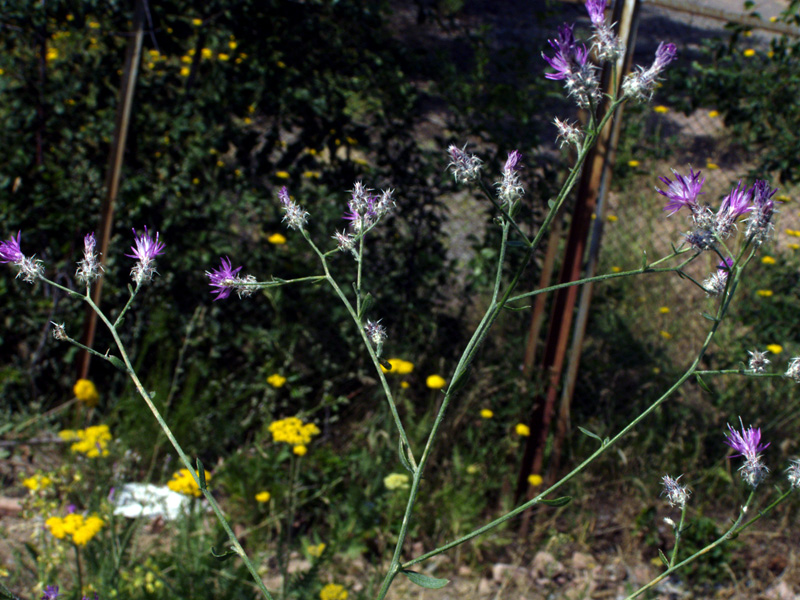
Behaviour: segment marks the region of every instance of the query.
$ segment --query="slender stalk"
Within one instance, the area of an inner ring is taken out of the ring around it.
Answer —
[[[400,437],[406,448],[407,457],[412,467],[416,470],[416,463],[408,437],[402,424],[392,392],[384,374],[378,357],[359,319],[358,314],[331,274],[325,256],[313,242],[306,231],[302,230],[304,237],[321,261],[325,274],[326,279],[342,302],[357,326],[363,342],[371,358],[385,395],[394,421]]]
[[[687,508],[685,501],[681,511],[681,516],[679,524],[675,530],[675,542],[669,564],[669,567],[673,567],[676,561],[679,547],[682,536],[683,529]]]
[[[82,567],[80,557],[80,552],[79,548],[77,544],[73,542],[73,545],[75,556],[76,567],[78,583],[78,588],[82,594],[83,588],[83,580]]]
[[[118,316],[114,323],[115,328],[121,323],[126,313],[130,307],[140,288],[140,284],[137,284],[136,288],[131,291],[130,296],[126,304]],[[89,294],[86,295],[89,296]]]
[[[716,540],[681,562],[671,566],[665,571],[648,583],[626,598],[625,600],[632,600],[660,582],[676,571],[694,561],[701,556],[709,552],[726,541],[732,538],[737,528],[741,522],[747,511],[748,504],[752,500],[754,493],[754,489],[751,493],[747,503],[741,509],[737,518],[733,524],[721,537]]]

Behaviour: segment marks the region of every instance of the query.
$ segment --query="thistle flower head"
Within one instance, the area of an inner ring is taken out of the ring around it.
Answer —
[[[229,257],[220,258],[221,263],[219,268],[205,273],[209,279],[211,287],[216,289],[212,289],[211,294],[218,294],[214,301],[227,298],[236,285],[238,272],[243,268],[241,266],[233,269]]]
[[[691,491],[685,486],[681,486],[678,482],[681,476],[673,478],[668,475],[664,475],[662,478],[662,483],[664,487],[663,493],[664,493],[670,506],[677,506],[683,509],[691,494]]]
[[[579,147],[583,139],[584,135],[583,131],[576,125],[565,121],[562,121],[556,117],[554,122],[559,131],[557,138],[561,138],[560,147],[562,147],[566,144],[569,145],[573,145],[577,148]]]
[[[787,478],[790,484],[794,488],[800,488],[800,459],[795,459],[790,462],[790,466],[787,470]]]
[[[287,222],[287,226],[292,229],[302,230],[306,224],[309,213],[303,210],[301,207],[291,200],[287,187],[283,186],[278,194],[285,214],[282,220]]]
[[[374,321],[368,320],[364,326],[364,329],[369,339],[376,346],[376,354],[380,356],[383,344],[387,337],[386,329],[380,323],[380,321]]]
[[[791,379],[796,383],[800,383],[800,357],[795,357],[790,360],[788,368],[785,374],[785,376]]]
[[[622,88],[624,94],[629,97],[642,101],[649,100],[652,96],[658,77],[668,64],[674,60],[677,54],[676,48],[674,44],[661,42],[658,47],[655,54],[655,60],[649,68],[645,69],[641,66],[637,66],[637,70],[627,75],[623,81]]]
[[[755,243],[760,245],[769,239],[774,228],[772,222],[772,218],[775,211],[775,202],[772,198],[777,191],[777,188],[771,189],[766,181],[761,180],[757,180],[752,187],[752,201],[751,214],[747,221],[748,223],[746,235],[752,238]]]
[[[656,188],[657,192],[666,197],[669,201],[663,210],[670,211],[669,217],[686,205],[694,214],[700,208],[697,201],[698,195],[706,193],[701,191],[706,178],[700,179],[701,171],[696,172],[696,174],[690,166],[690,172],[688,176],[679,174],[676,170],[672,169],[672,172],[675,177],[675,181],[670,180],[668,177],[662,176],[658,178],[667,186],[666,191]]]
[[[605,19],[605,11],[607,3],[607,0],[587,0],[585,5],[591,21],[595,27],[600,27],[604,25]]]
[[[59,586],[53,586],[47,585],[44,594],[41,598],[41,600],[56,600],[60,597],[59,590]]]
[[[76,273],[76,278],[85,285],[87,285],[101,276],[104,269],[102,265],[98,262],[98,257],[95,252],[96,242],[94,232],[87,234],[84,238],[84,257],[79,263]]]
[[[728,238],[735,228],[736,220],[742,215],[751,209],[752,189],[747,189],[742,187],[742,182],[740,181],[725,198],[724,198],[716,215],[713,227],[715,233],[721,238]]]
[[[0,242],[0,263],[12,263],[19,268],[17,277],[23,276],[23,280],[29,283],[34,283],[35,280],[42,276],[44,267],[42,262],[34,257],[26,257],[21,251],[20,244],[21,234],[18,230],[17,238],[12,237],[8,240]]]
[[[450,145],[448,149],[451,159],[451,161],[448,166],[452,171],[456,182],[461,183],[467,183],[475,181],[479,178],[482,161],[477,156],[466,153],[466,144],[463,150],[454,145]]]
[[[767,467],[763,464],[760,453],[769,446],[769,442],[762,445],[760,428],[749,427],[746,430],[740,420],[742,431],[737,431],[728,423],[729,433],[726,433],[725,443],[738,452],[730,457],[743,456],[746,462],[740,468],[741,476],[748,484],[755,488],[763,479],[768,471]]]
[[[520,167],[519,162],[522,156],[519,151],[515,150],[509,153],[509,154],[503,170],[503,180],[495,184],[499,188],[498,195],[501,203],[509,206],[524,193],[524,187],[521,185],[518,171]]]
[[[765,373],[767,364],[770,364],[770,361],[767,357],[767,352],[754,350],[755,351],[748,351],[750,358],[748,364],[748,369],[756,373]]]
[[[565,23],[559,29],[559,35],[557,39],[547,41],[555,51],[553,58],[541,53],[544,59],[555,72],[545,74],[546,79],[557,80],[563,80],[569,96],[574,96],[579,106],[585,109],[600,98],[599,84],[595,66],[588,61],[588,51],[584,44],[580,44],[575,41],[573,31],[574,26]]]
[[[134,228],[135,246],[130,247],[133,253],[124,255],[126,256],[137,259],[137,264],[131,269],[131,275],[137,286],[144,282],[149,282],[155,272],[154,259],[163,253],[165,245],[159,239],[158,231],[154,241],[151,237],[145,225],[143,235],[137,235]]]
[[[50,321],[53,327],[53,337],[57,340],[61,341],[65,341],[69,339],[65,331],[65,325]]]

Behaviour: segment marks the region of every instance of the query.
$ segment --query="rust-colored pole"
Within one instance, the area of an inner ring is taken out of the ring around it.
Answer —
[[[105,265],[113,222],[114,208],[119,188],[124,153],[129,126],[135,86],[138,74],[144,31],[145,13],[144,0],[136,0],[133,24],[134,31],[127,48],[124,71],[123,70],[114,136],[110,151],[106,185],[106,193],[101,210],[101,220],[99,240],[100,263]],[[88,347],[92,347],[97,325],[97,314],[88,307],[81,342]],[[88,352],[82,350],[78,360],[78,378],[87,378],[91,357]],[[102,291],[103,277],[95,282],[92,292],[92,299],[99,307]]]
[[[531,435],[527,441],[517,485],[517,501],[523,497],[530,498],[533,491],[527,481],[530,474],[542,474],[544,465],[544,453],[559,391],[562,372],[566,356],[573,315],[578,295],[578,287],[569,287],[558,291],[554,298],[541,368],[546,382],[546,392],[535,397],[530,422]],[[580,181],[566,248],[558,282],[575,281],[581,277],[588,236],[596,206],[604,167],[608,159],[613,119],[599,135],[596,144],[587,157]],[[605,91],[617,83],[611,80],[611,70],[608,64],[603,73],[602,84]],[[640,0],[624,0],[616,3],[615,17],[625,7],[634,7]],[[521,521],[520,536],[527,535],[531,512],[526,512]]]

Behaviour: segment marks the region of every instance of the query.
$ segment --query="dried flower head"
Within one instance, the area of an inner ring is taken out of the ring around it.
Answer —
[[[763,479],[768,471],[767,467],[763,464],[760,453],[769,446],[769,442],[762,445],[760,428],[749,427],[746,430],[740,420],[742,431],[738,431],[728,424],[729,433],[726,433],[725,443],[738,452],[730,457],[743,456],[746,462],[740,468],[741,476],[748,484],[755,488]]]
[[[555,118],[554,122],[559,131],[557,139],[561,138],[560,148],[566,144],[569,145],[573,145],[577,148],[581,145],[584,135],[583,131],[578,126],[565,121]]]
[[[67,341],[69,338],[65,331],[65,325],[56,323],[51,321],[53,328],[53,336],[56,340],[63,341]]]
[[[732,259],[728,258],[718,264],[717,270],[708,278],[703,283],[703,287],[709,296],[718,296],[722,294],[726,287],[730,269],[733,263]]]
[[[376,354],[380,356],[383,344],[387,337],[386,329],[380,323],[380,321],[374,321],[368,320],[364,326],[364,329],[369,339],[376,346]]]
[[[498,190],[498,196],[501,204],[509,206],[524,194],[524,187],[521,185],[518,171],[520,167],[519,162],[522,156],[519,151],[515,150],[509,154],[503,170],[503,177],[502,181],[496,183]]]
[[[750,354],[750,359],[748,364],[748,368],[756,373],[764,373],[768,364],[770,364],[770,360],[766,357],[768,352],[755,350],[747,352]]]
[[[790,484],[794,488],[800,488],[800,459],[795,459],[790,462],[790,466],[787,470],[787,478]]]
[[[94,232],[87,234],[84,238],[84,257],[79,263],[76,273],[76,278],[86,286],[102,275],[104,268],[98,261],[98,257],[95,252],[96,242]]]
[[[278,194],[285,214],[282,220],[286,222],[288,227],[292,229],[302,230],[306,224],[309,214],[298,205],[291,200],[287,187],[283,186]]]
[[[665,494],[670,506],[679,506],[682,510],[691,494],[691,491],[685,486],[681,486],[678,482],[681,476],[677,478],[673,478],[668,475],[664,475],[662,478],[662,483],[664,487],[663,493]]]
[[[778,188],[771,189],[766,181],[761,180],[757,180],[752,187],[752,201],[751,214],[747,221],[748,225],[746,231],[746,235],[752,238],[755,243],[760,245],[769,239],[774,228],[772,222],[772,218],[775,211],[775,201],[772,199]]]
[[[800,383],[800,357],[795,357],[790,360],[788,368],[785,374],[786,377],[788,377],[797,383]]]
[[[467,183],[478,180],[482,162],[477,156],[466,153],[466,144],[463,150],[454,145],[450,145],[448,149],[451,159],[451,161],[448,166],[452,171],[456,182],[461,183]]]
[[[163,253],[165,245],[159,239],[158,231],[154,241],[150,236],[145,225],[144,230],[144,234],[138,236],[134,228],[135,246],[130,247],[133,253],[124,255],[126,256],[137,259],[137,264],[132,268],[131,273],[132,278],[138,287],[141,283],[150,281],[156,272],[154,263],[154,259]]]

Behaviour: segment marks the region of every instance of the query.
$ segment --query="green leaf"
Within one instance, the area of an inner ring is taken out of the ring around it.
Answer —
[[[664,564],[665,566],[669,567],[669,561],[662,551],[659,548],[659,556],[661,560]]]
[[[207,490],[205,475],[205,471],[201,460],[197,457],[196,461],[198,476],[200,482],[200,486],[199,486],[201,490]]]
[[[706,312],[703,312],[702,315],[705,318],[713,322],[716,322],[718,319],[714,316]]]
[[[643,251],[642,256],[642,270],[644,270],[647,268],[648,264],[646,252]]]
[[[399,441],[399,445],[398,452],[401,463],[407,470],[413,474],[416,472],[411,465],[407,457],[408,456],[407,452],[408,452],[407,446],[406,446],[401,438]]]
[[[401,571],[406,575],[411,582],[422,587],[429,589],[439,589],[448,584],[450,580],[434,578],[414,571],[406,570]]]
[[[596,434],[580,426],[576,427],[585,435],[586,435],[599,441],[602,443],[602,438]]]
[[[710,388],[701,377],[700,375],[696,375],[696,379],[701,388],[706,392],[710,394],[714,394]]]
[[[556,205],[555,200],[551,199],[549,199],[548,202],[548,206],[550,210],[553,210]]]
[[[217,552],[215,547],[211,546],[211,552],[212,556],[219,562],[223,562],[232,557],[237,555],[237,551],[230,549],[221,554]]]
[[[452,396],[465,385],[469,378],[471,371],[471,367],[467,366],[451,383],[448,389],[448,392],[452,398]]]
[[[375,303],[375,301],[371,293],[367,293],[367,295],[363,298],[358,316],[360,322],[362,321],[364,316]]]
[[[563,506],[571,502],[572,498],[567,496],[563,497],[552,499],[543,499],[538,502],[544,504],[548,506],[558,507]]]
[[[114,366],[125,373],[128,373],[128,370],[123,361],[119,357],[109,355],[105,358]]]

